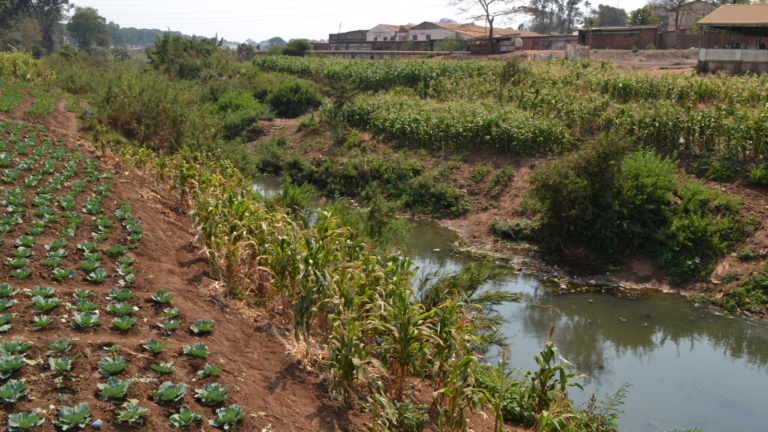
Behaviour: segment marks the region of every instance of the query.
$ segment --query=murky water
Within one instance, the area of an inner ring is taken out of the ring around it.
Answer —
[[[544,289],[541,279],[530,275],[512,273],[498,283],[507,290],[526,294],[529,302],[505,304],[499,310],[512,321],[503,331],[512,338],[511,364],[524,370],[535,368],[533,356],[540,351],[550,327],[555,324],[557,330],[554,339],[562,354],[574,364],[575,372],[589,375],[582,381],[585,391],[573,390],[569,395],[578,403],[584,402],[594,392],[602,401],[604,393],[614,393],[624,380],[632,385],[620,423],[620,431],[643,432],[698,427],[705,431],[768,431],[768,404],[765,400],[764,389],[768,388],[768,325],[697,307],[682,297],[653,291],[643,301],[618,298],[611,293],[593,292],[558,295]],[[453,232],[427,222],[416,222],[406,246],[412,259],[423,271],[458,270],[468,259],[452,253],[449,246],[458,238]],[[278,178],[266,177],[257,190],[272,194],[279,189]]]
[[[255,179],[253,186],[253,190],[259,193],[266,198],[272,197],[279,193],[281,189],[281,183],[282,177],[270,176],[262,175]]]
[[[644,300],[621,299],[609,293],[595,292],[558,295],[545,290],[537,277],[513,273],[499,283],[509,291],[526,293],[530,303],[505,305],[499,309],[512,323],[503,330],[512,338],[511,364],[524,370],[535,368],[533,356],[541,350],[551,325],[557,326],[554,340],[564,356],[574,364],[575,372],[587,374],[589,378],[583,380],[585,393],[573,389],[569,395],[578,403],[584,402],[593,392],[602,400],[602,395],[615,392],[624,380],[632,385],[620,423],[620,431],[652,431],[699,427],[706,431],[768,431],[768,404],[763,396],[768,384],[768,326],[738,317],[717,314],[714,310],[696,307],[681,296],[652,291]],[[449,246],[458,237],[451,231],[426,222],[416,222],[408,243],[412,259],[423,268],[443,267],[447,271],[459,269],[468,260],[450,252]]]

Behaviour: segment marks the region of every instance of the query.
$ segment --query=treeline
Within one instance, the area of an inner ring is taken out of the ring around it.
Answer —
[[[140,29],[132,27],[122,28],[116,23],[108,20],[99,14],[97,9],[90,7],[76,7],[67,0],[24,0],[0,1],[0,50],[14,50],[28,52],[40,58],[49,53],[58,51],[60,45],[71,40],[79,49],[86,50],[96,47],[105,49],[112,47],[144,46],[154,43],[156,37],[161,37],[167,32],[172,36],[188,40],[194,37],[177,31],[154,29]],[[66,16],[71,13],[69,20]]]

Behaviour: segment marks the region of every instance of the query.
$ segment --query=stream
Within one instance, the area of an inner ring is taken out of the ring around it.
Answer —
[[[585,392],[573,387],[568,394],[577,404],[585,402],[593,392],[602,401],[605,393],[614,393],[624,381],[632,385],[619,422],[621,432],[652,432],[698,427],[705,431],[764,431],[768,422],[768,404],[764,399],[764,389],[768,388],[768,325],[708,307],[698,307],[680,295],[651,291],[641,300],[622,299],[610,292],[592,291],[561,294],[549,290],[538,275],[511,272],[496,283],[505,290],[522,293],[527,297],[526,303],[508,303],[497,309],[511,321],[503,330],[511,342],[510,364],[525,371],[535,368],[533,357],[542,349],[551,325],[557,326],[554,340],[562,355],[572,363],[574,372],[589,375],[581,381]],[[459,238],[454,232],[427,221],[415,221],[406,245],[410,257],[422,271],[456,271],[472,259],[451,252],[450,245]],[[260,192],[271,195],[279,189],[279,179],[265,176],[254,188]]]

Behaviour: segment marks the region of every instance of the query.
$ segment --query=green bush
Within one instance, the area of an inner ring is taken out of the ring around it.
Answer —
[[[433,214],[449,213],[459,215],[469,210],[469,205],[463,193],[457,190],[435,182],[434,178],[414,160],[406,160],[400,157],[392,160],[385,160],[372,157],[340,161],[329,158],[317,158],[306,160],[299,157],[293,157],[285,161],[284,173],[299,184],[310,183],[326,194],[350,197],[358,197],[369,187],[381,192],[387,199],[400,202],[415,211],[422,211]]]
[[[489,173],[490,169],[489,165],[477,163],[471,170],[470,175],[472,182],[478,183],[482,181],[486,178]]]
[[[715,256],[727,254],[743,236],[750,222],[737,217],[738,200],[716,190],[710,190],[701,182],[680,177],[673,162],[647,150],[631,151],[623,143],[599,139],[569,156],[533,172],[528,196],[541,213],[541,233],[554,245],[570,243],[583,245],[596,254],[610,260],[636,253],[650,253],[659,265],[669,270],[674,284],[694,277],[704,278],[711,270],[711,261]]]
[[[288,42],[284,48],[282,54],[288,56],[303,57],[305,52],[312,50],[312,45],[305,39],[299,39]]]
[[[265,102],[270,105],[277,116],[285,118],[294,118],[302,115],[312,109],[318,108],[322,103],[322,97],[315,84],[308,81],[300,80],[287,83],[281,85],[268,94]]]
[[[768,307],[768,268],[764,267],[739,284],[735,290],[726,293],[720,298],[702,296],[698,296],[693,300],[697,302],[713,304],[731,312],[748,311],[756,312]]]
[[[728,164],[717,161],[711,162],[708,172],[703,176],[707,179],[720,182],[725,180],[734,174],[731,168]]]
[[[246,91],[241,90],[224,93],[216,102],[212,109],[213,113],[222,114],[245,111],[249,111],[256,112],[263,111],[262,105],[256,100],[252,94]]]
[[[258,100],[263,101],[271,91],[284,84],[300,81],[300,79],[288,74],[272,72],[262,72],[256,71],[245,74],[235,81],[229,81],[234,88],[248,91]]]
[[[127,64],[115,64],[111,67],[103,67],[92,57],[82,54],[85,61],[78,63],[72,63],[60,58],[52,60],[50,65],[56,73],[58,86],[69,93],[87,98],[94,115],[85,117],[85,127],[97,122],[108,125],[128,138],[157,150],[171,152],[190,142],[210,142],[213,138],[215,120],[200,103],[197,90],[152,70],[140,70]]]
[[[763,186],[768,185],[768,172],[765,168],[765,164],[754,164],[750,169],[747,180],[746,179],[746,184],[751,185],[756,185]]]
[[[492,235],[505,239],[514,240],[520,240],[526,238],[530,238],[536,235],[538,226],[537,221],[522,220],[522,219],[513,221],[503,222],[495,218],[490,225],[490,231]]]
[[[511,180],[514,175],[514,168],[510,165],[508,165],[503,167],[499,170],[495,172],[489,181],[487,188],[487,193],[494,197],[502,194],[503,188],[507,186],[511,181]]]
[[[503,417],[505,421],[517,422],[527,424],[531,424],[536,420],[532,413],[532,407],[527,400],[520,401],[519,392],[513,390],[506,393],[502,402],[502,409]],[[484,389],[494,394],[498,392],[499,382],[494,380],[491,371],[491,365],[482,365],[474,370],[475,384],[477,388]]]
[[[242,136],[246,142],[254,141],[264,134],[264,127],[257,122],[265,118],[263,114],[255,111],[240,111],[226,114],[222,120],[222,127],[225,138],[232,140]]]
[[[295,133],[303,131],[311,132],[318,123],[313,114],[310,118],[302,119],[297,126]]]
[[[402,402],[394,402],[396,420],[396,424],[391,425],[391,432],[423,432],[429,420],[429,416],[427,412],[427,405],[421,405],[412,403],[408,398]]]

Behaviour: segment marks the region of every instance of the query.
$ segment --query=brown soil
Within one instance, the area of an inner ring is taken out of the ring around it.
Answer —
[[[443,182],[467,194],[472,204],[471,210],[460,218],[449,217],[438,219],[439,224],[457,232],[463,241],[470,245],[492,253],[516,257],[520,270],[538,273],[544,276],[556,276],[560,283],[574,282],[581,285],[618,286],[629,288],[650,288],[689,294],[704,292],[710,295],[720,295],[735,288],[738,283],[762,266],[762,258],[745,261],[734,256],[720,257],[710,280],[672,285],[666,272],[655,266],[649,257],[635,257],[623,260],[618,267],[611,267],[609,263],[598,259],[577,245],[568,245],[568,261],[560,265],[547,264],[539,250],[544,248],[544,244],[530,244],[523,242],[501,242],[490,234],[489,225],[495,218],[504,221],[522,218],[520,211],[528,185],[527,179],[536,165],[548,161],[535,158],[522,158],[479,151],[467,154],[437,151],[419,152],[397,149],[386,143],[380,143],[368,134],[362,135],[369,150],[363,155],[394,159],[399,151],[416,160],[430,170],[444,168],[453,162],[456,166],[444,173]],[[764,258],[768,253],[768,232],[762,223],[768,213],[768,200],[763,189],[744,185],[746,175],[742,172],[725,182],[715,182],[698,178],[711,188],[718,188],[740,198],[742,206],[741,216],[757,220],[756,230],[735,249],[750,248]],[[311,133],[294,133],[300,119],[279,119],[266,125],[271,135],[287,136],[291,147],[306,157],[328,157],[338,151],[331,146],[326,132],[320,127]],[[515,166],[515,177],[500,196],[494,197],[487,193],[488,182],[495,171],[506,165]],[[490,174],[477,184],[471,180],[471,170],[477,164],[487,164],[491,167]],[[720,278],[729,272],[738,276],[729,283],[721,283]],[[684,162],[680,167],[690,169],[691,162]],[[342,151],[342,158],[349,157],[349,151]],[[413,215],[418,218],[430,218],[425,215]]]
[[[12,329],[2,336],[6,341],[18,337],[34,343],[26,355],[28,359],[44,359],[42,364],[24,366],[12,375],[13,379],[27,378],[33,391],[18,403],[1,407],[6,414],[40,408],[48,412],[48,420],[39,430],[54,431],[50,420],[58,415],[59,408],[87,401],[92,411],[91,420],[101,419],[104,425],[100,430],[129,430],[133,428],[115,421],[115,405],[96,399],[96,383],[106,381],[96,369],[99,359],[110,354],[102,348],[118,344],[129,366],[119,377],[158,379],[154,382],[133,381],[128,397],[137,400],[140,406],[151,410],[144,430],[171,431],[167,418],[183,405],[211,419],[215,409],[200,404],[193,398],[194,390],[206,383],[218,382],[229,387],[227,405],[239,404],[247,415],[238,426],[238,430],[258,431],[270,424],[277,431],[336,431],[365,430],[363,423],[371,417],[357,409],[345,408],[334,410],[327,396],[327,382],[313,369],[300,366],[292,357],[280,338],[292,338],[287,330],[271,323],[261,311],[224,298],[219,284],[210,278],[208,265],[195,245],[186,216],[176,213],[165,192],[155,187],[153,179],[138,171],[123,172],[110,161],[102,161],[101,169],[113,174],[111,195],[101,203],[106,215],[114,214],[119,201],[127,201],[133,209],[133,217],[142,222],[146,233],[138,248],[127,253],[133,258],[136,280],[131,289],[135,296],[131,302],[140,309],[132,315],[138,318],[134,328],[126,332],[108,330],[112,315],[106,312],[108,290],[116,285],[115,259],[105,256],[101,266],[110,272],[110,278],[102,286],[88,283],[81,272],[74,278],[58,284],[49,279],[50,271],[41,265],[45,252],[42,246],[54,240],[65,223],[52,224],[38,240],[30,265],[33,275],[22,281],[12,279],[6,266],[0,268],[0,280],[20,289],[31,289],[38,285],[55,287],[57,298],[74,303],[72,295],[77,288],[94,290],[101,315],[102,325],[81,332],[70,327],[72,313],[62,304],[51,312],[54,322],[47,329],[36,331],[27,326],[35,313],[30,299],[22,292],[14,297],[20,302],[8,311],[19,314],[12,319]],[[78,122],[74,115],[66,112],[61,100],[56,112],[45,116],[24,116],[22,107],[4,116],[9,119],[44,125],[51,138],[62,138],[67,149],[79,149],[90,158],[99,157],[92,144],[78,137]],[[46,346],[64,336],[75,346],[67,355],[75,357],[73,370],[66,373],[59,387],[47,363]],[[179,329],[165,340],[160,332],[158,313],[163,310],[148,298],[160,288],[176,296],[170,305],[181,311]],[[166,380],[187,383],[188,390],[183,403],[165,407],[152,402],[149,392]],[[86,215],[82,215],[86,221],[68,241],[68,254],[62,267],[77,269],[80,255],[74,245],[90,238],[91,224]],[[210,353],[206,359],[193,360],[182,354],[182,347],[198,342],[206,343]],[[213,334],[197,337],[188,328],[198,318],[216,320]],[[152,359],[142,346],[150,337],[169,343],[165,352]],[[176,374],[169,378],[158,377],[149,367],[152,363],[175,361]],[[6,233],[7,243],[0,247],[0,256],[9,257],[14,238],[22,234],[26,223]],[[215,378],[202,379],[195,374],[207,363],[215,363],[224,371]],[[470,414],[470,425],[478,432],[491,430],[493,423],[476,414]],[[126,244],[127,240],[120,227],[116,225],[103,245]],[[429,402],[429,390],[419,383],[414,390],[421,400]],[[92,184],[78,198],[78,207],[92,191]],[[191,430],[213,430],[206,423]],[[32,217],[30,210],[23,220],[28,222]],[[30,203],[31,191],[25,197]]]

